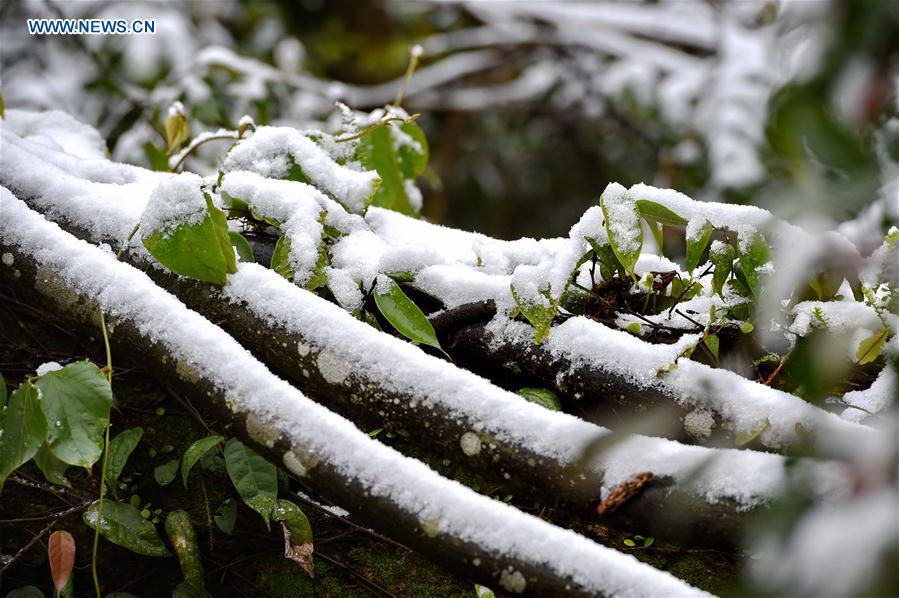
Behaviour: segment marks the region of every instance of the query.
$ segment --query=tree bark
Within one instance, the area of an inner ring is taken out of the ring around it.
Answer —
[[[517,594],[538,596],[591,596],[596,594],[574,580],[534,561],[506,554],[498,554],[491,548],[439,530],[425,533],[418,515],[387,497],[374,494],[362,482],[323,459],[308,470],[304,480],[314,491],[336,504],[352,510],[353,516],[363,523],[405,544],[463,576],[492,587],[501,588],[508,571],[519,572],[528,583]],[[187,380],[176,359],[171,359],[167,347],[143,333],[130,320],[121,318],[114,321],[113,347],[117,355],[131,356],[133,362],[149,368],[183,392],[201,411],[225,423],[231,432],[277,464],[286,452],[303,450],[291,444],[289,431],[279,428],[276,421],[261,432],[259,420],[253,412],[237,409],[215,382],[194,371]],[[68,284],[63,273],[42,265],[31,255],[0,242],[0,253],[11,256],[13,266],[0,267],[0,284],[13,291],[15,296],[43,309],[51,311],[87,333],[97,334],[101,304],[96,298],[79,292]]]
[[[126,252],[122,259],[146,272],[157,284],[179,298],[185,304],[225,330],[275,372],[303,391],[307,396],[352,421],[363,432],[379,427],[394,432],[401,440],[421,448],[440,459],[464,460],[464,468],[519,496],[566,509],[586,524],[595,522],[625,530],[638,529],[648,535],[689,545],[711,546],[725,549],[738,546],[744,529],[756,510],[744,508],[731,499],[710,503],[687,488],[681,488],[670,478],[656,476],[640,491],[616,509],[599,516],[595,510],[600,501],[603,475],[589,468],[596,454],[623,436],[604,437],[578,462],[565,464],[525,446],[480,433],[483,444],[491,449],[465,456],[459,446],[463,436],[479,426],[477,419],[450,410],[434,401],[414,409],[423,399],[413,393],[384,388],[383,382],[354,371],[338,382],[322,373],[319,358],[322,352],[313,340],[254,313],[248,306],[225,300],[216,286],[165,272]],[[467,347],[473,351],[468,360],[491,362],[496,359],[485,341],[467,340],[467,345],[458,345],[455,355],[461,355]],[[528,356],[547,373],[554,366],[536,349],[515,348],[514,357]],[[64,222],[59,223],[77,237],[96,243],[116,240],[92,238],[92,234]],[[478,328],[468,326],[455,333],[458,339],[470,339]],[[311,347],[304,355],[292,349],[300,345]],[[636,389],[625,387],[630,394]]]

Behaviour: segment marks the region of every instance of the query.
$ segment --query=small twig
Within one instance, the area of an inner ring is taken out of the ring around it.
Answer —
[[[8,569],[26,552],[52,529],[61,519],[86,508],[93,501],[87,501],[60,512],[54,516],[54,520],[47,525],[24,546],[0,569],[0,573],[4,572]]]
[[[177,161],[171,168],[171,172],[176,172],[181,167],[188,156],[197,148],[210,141],[225,140],[240,140],[239,133],[235,131],[232,131],[227,134],[211,135],[202,139],[191,145],[189,144]]]
[[[675,300],[674,303],[669,310],[668,317],[670,318],[675,308],[686,294],[699,280],[707,275],[714,267],[711,263],[700,275],[692,280],[690,284],[685,287]]]
[[[782,357],[778,365],[775,369],[763,383],[766,386],[771,384],[779,373],[791,355],[795,346],[794,346]]]
[[[297,493],[293,493],[293,496],[302,502],[306,505],[318,510],[323,513],[356,529],[372,537],[410,552],[413,550],[401,543],[358,524],[347,518],[338,516],[333,513],[325,507]]]
[[[416,69],[420,58],[423,53],[422,47],[417,44],[410,49],[410,59],[405,73],[403,82],[394,101],[393,106],[400,107],[407,91],[413,75]]]
[[[696,326],[700,329],[704,329],[705,327],[697,321],[692,318],[679,310],[675,310],[675,313],[679,315],[687,320]]]

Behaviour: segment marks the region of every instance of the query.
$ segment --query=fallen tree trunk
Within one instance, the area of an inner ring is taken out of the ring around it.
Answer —
[[[570,386],[582,414],[614,422],[616,431],[622,431],[618,415],[631,411],[638,416],[632,419],[645,429],[649,407],[664,406],[665,412],[652,419],[651,433],[683,438],[688,431],[695,442],[719,442],[721,436],[730,447],[735,437],[754,438],[755,445],[766,449],[823,456],[853,459],[876,443],[871,429],[842,419],[798,398],[725,371],[677,357],[681,350],[678,345],[656,345],[582,317],[575,317],[555,326],[540,348],[531,347],[534,330],[524,323],[496,317],[478,341],[482,347],[489,336],[492,349],[511,357],[489,371],[493,377],[532,369],[550,386],[566,394]],[[51,217],[63,223],[77,224],[93,242],[120,245],[139,219],[152,188],[171,176],[104,160],[87,163],[17,136],[4,127],[1,134],[9,148],[0,164],[0,178]],[[328,210],[352,220],[354,226],[368,227],[389,245],[420,247],[426,254],[431,244],[439,247],[448,263],[427,266],[415,275],[415,282],[453,308],[459,305],[458,298],[496,298],[508,308],[508,280],[502,275],[492,276],[464,266],[477,257],[476,246],[482,246],[499,261],[490,268],[509,267],[534,249],[537,241],[504,242],[419,221],[388,210],[371,208],[362,222],[326,198],[309,197],[303,184],[287,192],[282,184],[246,172],[237,194],[264,189],[287,212],[296,201],[323,201]],[[282,303],[277,310],[253,301],[255,294],[246,284],[230,301],[243,302],[270,321],[284,323],[285,308],[300,299],[281,288],[277,293]],[[450,394],[452,410],[470,411],[475,401],[463,399],[461,389]],[[498,361],[485,350],[483,359],[475,352],[468,358],[473,368]],[[703,210],[702,205],[677,195],[677,207]],[[739,217],[770,220],[771,215],[754,208]],[[369,355],[345,362],[367,367],[378,360]],[[403,390],[409,390],[409,375],[390,378]],[[46,175],[36,176],[30,163],[41,159]],[[518,426],[510,438],[531,438],[532,433]],[[603,479],[604,492],[627,478],[623,474],[618,480]],[[520,355],[532,359],[525,369],[518,366],[514,357]],[[140,243],[135,243],[140,255],[147,256]],[[593,394],[583,395],[577,388],[589,389]],[[300,326],[296,332],[307,335],[309,331]],[[728,497],[709,496],[710,501]]]
[[[380,333],[333,305],[254,264],[243,264],[222,292],[214,286],[169,274],[149,264],[138,251],[125,256],[144,268],[155,281],[234,336],[270,367],[320,402],[354,421],[363,430],[383,427],[442,458],[450,458],[521,495],[545,503],[562,505],[588,519],[681,542],[720,547],[737,546],[754,509],[762,507],[779,493],[783,468],[781,457],[741,451],[721,451],[676,445],[661,439],[619,436],[567,415],[551,412],[492,386],[480,378],[427,355],[406,342]],[[616,488],[644,472],[652,472],[655,477],[628,500],[598,517],[593,510]],[[69,229],[94,242],[112,241],[70,224]],[[753,474],[761,466],[777,474],[758,482]],[[64,210],[57,204],[52,217],[63,219]]]
[[[388,534],[467,577],[508,592],[532,595],[705,595],[672,577],[566,530],[562,530],[440,477],[424,465],[378,443],[272,374],[225,333],[153,284],[144,274],[116,261],[112,256],[59,230],[2,189],[0,203],[5,218],[0,224],[0,282],[80,325],[96,326],[101,309],[114,323],[112,338],[117,350],[130,350],[143,365],[178,383],[198,405],[232,423],[234,432],[276,463],[281,463],[321,495],[352,512],[362,522]]]

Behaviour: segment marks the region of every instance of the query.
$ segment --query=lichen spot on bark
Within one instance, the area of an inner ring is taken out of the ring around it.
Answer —
[[[251,414],[245,419],[245,424],[248,435],[255,441],[269,448],[273,448],[279,437],[279,433],[270,426],[266,425],[264,421],[256,415]]]
[[[478,435],[473,432],[465,432],[460,439],[460,445],[463,452],[466,456],[472,457],[476,456],[480,453],[482,444]]]
[[[519,571],[510,569],[505,569],[501,572],[499,582],[503,588],[510,592],[517,593],[521,593],[525,591],[527,584],[526,580],[523,574]]]
[[[324,350],[318,355],[317,362],[319,372],[326,381],[332,384],[342,384],[350,374],[350,368],[346,361],[336,355],[332,351]]]

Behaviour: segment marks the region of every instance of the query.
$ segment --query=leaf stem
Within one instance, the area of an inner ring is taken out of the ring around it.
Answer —
[[[128,247],[131,241],[134,237],[138,231],[140,226],[140,221],[134,226],[134,227],[128,237],[119,250],[116,254],[116,259],[120,260],[122,256]],[[103,323],[103,313],[101,309],[101,323]],[[109,350],[109,346],[107,341],[107,354]],[[104,333],[105,336],[105,322],[103,325]],[[110,357],[111,356],[107,355],[108,361],[111,361]]]
[[[93,581],[97,598],[102,597],[97,570],[97,559],[99,540],[99,533],[102,522],[105,490],[105,480],[107,472],[110,422],[107,422],[104,435],[104,447],[101,465],[100,486],[96,526],[93,540],[91,566]],[[111,350],[104,312],[100,309],[100,321],[104,342],[107,362],[106,369],[107,380],[111,386],[113,372]],[[129,239],[137,232],[136,226]]]

